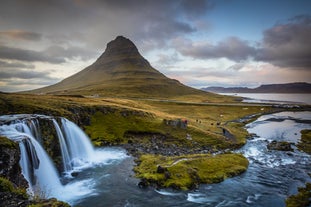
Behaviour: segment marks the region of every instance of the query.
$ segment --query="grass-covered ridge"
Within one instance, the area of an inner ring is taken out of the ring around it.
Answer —
[[[214,155],[200,154],[196,154],[194,155],[189,155],[169,157],[158,155],[144,155],[140,157],[140,164],[134,169],[137,177],[142,179],[149,184],[155,184],[159,187],[170,187],[184,190],[196,188],[201,183],[215,183],[220,182],[229,177],[233,177],[242,173],[248,168],[248,160],[240,154],[221,154],[213,156]]]

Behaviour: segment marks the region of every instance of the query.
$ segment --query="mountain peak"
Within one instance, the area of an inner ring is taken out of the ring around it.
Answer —
[[[105,51],[101,57],[100,58],[104,56],[107,57],[125,55],[129,56],[130,55],[140,55],[137,48],[133,42],[129,39],[122,36],[117,36],[115,39],[108,43]]]

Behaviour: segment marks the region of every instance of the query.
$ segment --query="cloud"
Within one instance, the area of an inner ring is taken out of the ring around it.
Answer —
[[[0,80],[4,80],[16,78],[21,79],[35,79],[35,78],[48,80],[52,80],[54,79],[49,76],[49,73],[45,72],[31,71],[27,70],[5,70],[7,71],[1,70],[0,73]]]
[[[66,48],[59,46],[55,45],[48,48],[44,51],[48,56],[49,57],[54,57],[59,59],[63,59],[63,62],[65,62],[65,58],[68,59],[75,59],[79,58],[82,60],[88,60],[99,54],[96,52],[95,51],[79,47],[73,46]]]
[[[5,31],[0,31],[0,38],[8,38],[18,40],[22,40],[37,41],[41,40],[42,36],[43,35],[38,33],[32,32],[30,32],[22,30],[9,30]]]
[[[248,59],[256,54],[256,48],[249,46],[249,43],[237,37],[229,37],[224,40],[219,42],[216,44],[211,44],[207,42],[198,41],[193,43],[191,40],[180,39],[176,39],[173,41],[173,45],[181,54],[185,56],[189,56],[198,59],[212,59],[225,58],[239,62],[240,61]]]
[[[82,35],[85,43],[98,49],[103,49],[108,41],[112,40],[116,35],[123,35],[128,37],[138,43],[140,47],[144,47],[143,43],[146,41],[153,41],[156,46],[164,46],[166,41],[179,35],[195,33],[198,30],[193,22],[199,19],[212,9],[212,0],[198,0],[194,1],[180,0],[169,1],[165,0],[130,0],[126,1],[122,0],[65,0],[41,1],[29,0],[25,1],[13,0],[1,2],[0,15],[0,19],[8,19],[2,23],[3,28],[12,28],[12,25],[20,30],[35,31],[42,34],[57,35],[67,35],[70,33],[72,39],[76,39],[78,35]]]
[[[1,61],[0,59],[0,68],[5,69],[3,68],[8,68],[12,69],[17,68],[21,68],[34,69],[35,67],[35,66],[31,64],[27,64],[19,62],[11,62]]]
[[[61,63],[65,61],[63,58],[59,57],[55,57],[49,56],[41,52],[30,50],[16,48],[4,46],[0,46],[0,59],[18,60],[22,61],[33,62],[38,61],[42,62],[57,63]]]
[[[258,50],[258,54],[256,56],[256,60],[268,62],[281,67],[304,68],[310,68],[311,66],[311,16],[305,15],[301,15],[290,19],[285,23],[280,23],[275,25],[275,26],[264,31],[263,36],[264,34],[262,45]]]
[[[83,60],[87,60],[94,57],[97,53],[91,50],[85,49],[78,47],[74,46],[66,48],[59,46],[52,46],[42,51],[38,51],[23,49],[4,46],[0,46],[0,59],[16,60],[30,62],[44,62],[48,63],[57,64],[63,63],[67,61],[66,59],[70,59],[79,58]]]

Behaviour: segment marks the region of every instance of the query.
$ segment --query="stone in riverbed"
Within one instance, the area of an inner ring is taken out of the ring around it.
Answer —
[[[274,140],[274,141],[271,142],[267,144],[267,148],[270,150],[286,151],[293,151],[292,146],[291,148],[291,143],[290,143],[283,141],[279,142]]]

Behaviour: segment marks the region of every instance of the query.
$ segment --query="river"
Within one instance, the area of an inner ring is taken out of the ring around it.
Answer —
[[[249,159],[250,163],[248,170],[243,175],[228,179],[221,183],[208,185],[201,185],[199,189],[194,191],[155,190],[151,188],[145,189],[141,189],[137,187],[138,180],[133,177],[132,167],[134,164],[132,157],[127,157],[121,161],[115,162],[110,165],[98,166],[86,170],[77,177],[82,180],[91,177],[97,185],[93,185],[95,194],[74,202],[76,206],[119,206],[132,207],[155,206],[182,206],[186,207],[195,206],[201,207],[206,206],[215,206],[219,207],[223,206],[238,207],[248,206],[261,207],[280,207],[285,206],[285,200],[289,195],[297,193],[297,187],[302,186],[308,181],[311,181],[308,175],[311,171],[310,167],[311,161],[311,156],[298,150],[294,147],[294,152],[269,151],[266,146],[268,142],[273,140],[286,141],[297,143],[300,137],[300,130],[305,129],[311,129],[311,112],[283,112],[275,114],[262,116],[254,122],[247,125],[247,130],[251,133],[256,133],[258,136],[251,140],[237,152],[241,153]]]
[[[302,112],[283,112],[261,116],[253,122],[246,125],[248,131],[257,135],[236,152],[241,153],[251,162],[246,172],[239,176],[234,177],[217,184],[203,184],[197,190],[189,191],[178,191],[170,189],[160,190],[150,188],[142,189],[137,186],[139,180],[134,177],[133,168],[135,164],[134,158],[128,155],[124,149],[113,147],[80,150],[76,157],[81,155],[82,151],[90,151],[91,156],[86,161],[81,160],[71,164],[75,176],[69,176],[71,171],[61,178],[62,184],[54,185],[58,178],[47,177],[47,173],[53,171],[53,166],[40,167],[35,172],[39,179],[43,179],[44,183],[57,186],[49,189],[45,192],[47,197],[54,197],[68,202],[72,205],[78,207],[90,206],[95,207],[143,207],[147,206],[176,207],[246,207],[250,206],[257,207],[284,207],[286,198],[290,195],[297,193],[297,187],[303,186],[307,182],[311,182],[307,173],[311,173],[311,156],[298,150],[293,144],[294,152],[273,151],[267,150],[267,143],[273,140],[297,143],[300,138],[300,130],[305,129],[311,129],[311,111]],[[58,125],[53,117],[28,115],[16,115],[14,116],[1,116],[0,121],[7,123],[8,119],[18,119],[10,124],[0,126],[0,135],[4,135],[16,140],[24,139],[29,136],[30,141],[35,144],[33,133],[37,134],[35,120],[42,119],[49,120]],[[59,125],[59,133],[64,133],[63,139],[67,142],[72,139],[69,135],[81,134],[83,146],[89,143],[88,139],[76,125],[63,118]],[[41,163],[47,163],[48,158],[43,158],[38,154]],[[69,133],[66,129],[68,127],[73,130]],[[33,146],[42,151],[37,144]],[[71,152],[69,156],[75,156]],[[28,162],[21,162],[27,165]],[[40,171],[44,173],[36,173]]]

